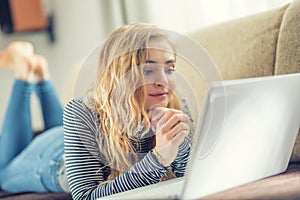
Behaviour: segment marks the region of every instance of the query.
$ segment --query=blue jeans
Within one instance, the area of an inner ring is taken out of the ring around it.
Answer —
[[[5,116],[0,137],[0,179],[1,189],[10,192],[63,192],[58,182],[57,175],[57,171],[61,162],[64,151],[63,142],[63,134],[62,121],[63,109],[55,92],[52,82],[48,81],[41,82],[35,85],[21,80],[15,80],[12,92]],[[35,91],[40,102],[44,120],[45,132],[41,134],[33,139],[33,135],[30,110],[30,99],[33,91]]]

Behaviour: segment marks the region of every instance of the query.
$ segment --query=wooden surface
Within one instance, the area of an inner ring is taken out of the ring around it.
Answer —
[[[218,193],[210,195],[202,199],[275,199],[281,200],[285,199],[287,200],[300,199],[300,163],[296,164],[290,164],[286,172],[281,174],[270,177],[253,182],[234,188]]]

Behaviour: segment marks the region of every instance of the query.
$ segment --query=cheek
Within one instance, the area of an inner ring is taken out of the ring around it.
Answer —
[[[148,94],[149,94],[151,90],[152,85],[148,84],[145,84],[143,87],[147,95]]]
[[[168,86],[171,91],[173,91],[175,89],[176,85],[176,79],[173,75],[172,77],[168,78]]]

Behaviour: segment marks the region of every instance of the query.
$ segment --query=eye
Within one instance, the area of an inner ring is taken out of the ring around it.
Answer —
[[[145,66],[143,69],[143,73],[145,76],[149,76],[153,73],[153,69],[150,67]]]
[[[175,68],[170,66],[166,66],[168,67],[165,67],[165,73],[168,74],[173,74],[175,72]]]

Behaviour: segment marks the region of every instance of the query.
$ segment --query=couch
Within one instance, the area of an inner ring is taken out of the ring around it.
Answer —
[[[265,76],[270,76],[279,74],[296,73],[300,73],[300,0],[295,0],[289,4],[276,9],[233,20],[212,26],[193,32],[188,36],[204,47],[215,63],[223,80]],[[240,186],[215,194],[209,196],[205,199],[300,199],[300,138],[298,134],[288,168],[285,172],[280,174]],[[36,193],[16,194],[5,193],[1,191],[0,198],[9,200],[20,199],[72,199],[70,195],[62,193],[58,194],[52,193],[46,193],[40,194]]]
[[[189,85],[191,85],[198,104],[196,114],[192,113],[195,118],[197,114],[202,109],[204,97],[209,82],[220,80],[229,80],[256,77],[280,75],[281,74],[300,73],[300,43],[299,38],[300,22],[300,0],[294,0],[293,2],[279,8],[259,13],[207,27],[188,34],[189,38],[205,50],[193,48],[190,41],[189,48],[198,51],[198,59],[188,60],[196,53],[190,54],[179,54],[177,62],[177,70],[186,78]],[[300,162],[300,136],[299,131],[291,158],[291,162]],[[199,68],[201,75],[196,71],[192,65],[204,65]],[[215,70],[205,70],[205,68],[215,68]],[[206,57],[210,56],[210,60]]]
[[[225,80],[265,76],[269,76],[292,73],[300,73],[300,0],[294,0],[293,2],[280,8],[260,13],[208,27],[191,33],[190,37],[204,47],[216,65],[221,77]],[[234,188],[208,196],[203,199],[300,199],[300,132],[297,137],[287,170],[283,173]]]
[[[300,73],[300,0],[294,0],[293,2],[280,8],[256,14],[209,27],[191,33],[189,36],[203,47],[214,62],[219,72],[222,79],[225,80],[276,75],[292,73]],[[300,162],[300,136],[299,133],[291,158],[291,162]]]

